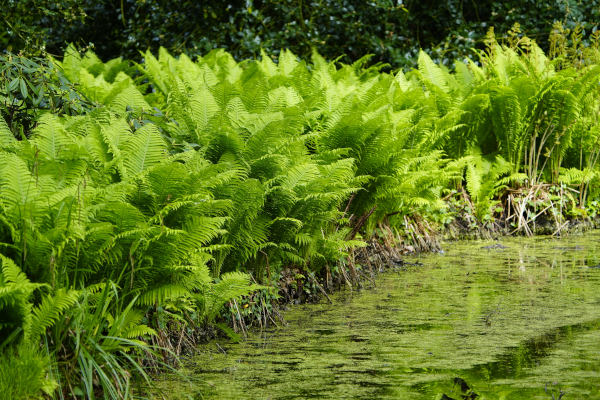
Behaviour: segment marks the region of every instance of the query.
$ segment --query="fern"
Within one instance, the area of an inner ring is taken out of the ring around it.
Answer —
[[[419,72],[424,80],[427,82],[431,82],[434,85],[440,88],[444,92],[448,90],[449,86],[449,76],[447,72],[443,70],[440,66],[436,65],[426,53],[421,50],[418,57],[418,64]]]
[[[80,292],[73,290],[68,291],[60,289],[51,294],[44,296],[41,302],[34,306],[31,302],[31,297],[36,290],[47,287],[47,285],[32,283],[13,261],[1,254],[2,268],[0,278],[0,310],[4,316],[0,321],[0,344],[11,338],[8,333],[23,331],[23,341],[29,345],[36,345],[46,330],[54,326],[59,319],[77,300]]]
[[[14,145],[16,141],[6,122],[2,116],[0,116],[0,149],[8,149]]]
[[[301,61],[285,49],[275,63],[268,54],[239,64],[224,50],[216,50],[194,60],[159,49],[157,57],[147,51],[140,65],[117,59],[104,63],[90,51],[82,56],[71,45],[59,65],[85,95],[103,105],[84,116],[40,116],[32,137],[17,140],[0,118],[0,232],[4,267],[0,289],[0,307],[7,307],[15,318],[1,322],[0,333],[19,326],[34,342],[45,334],[77,355],[63,364],[75,363],[83,378],[83,390],[91,397],[100,383],[110,398],[128,389],[128,375],[106,372],[120,363],[139,368],[130,362],[133,351],[148,351],[144,341],[162,328],[144,319],[145,312],[180,325],[196,314],[199,322],[214,322],[224,305],[259,288],[250,283],[250,274],[261,283],[275,278],[285,268],[294,267],[312,274],[349,262],[350,253],[380,227],[404,230],[406,218],[421,217],[443,223],[447,218],[443,193],[462,186],[469,194],[480,222],[489,217],[505,190],[544,181],[570,185],[597,198],[599,125],[598,67],[558,71],[532,42],[523,53],[495,44],[480,56],[481,65],[457,63],[453,73],[421,51],[415,71],[381,72],[380,65],[365,69],[366,58],[352,65],[327,61],[315,52],[311,62]],[[66,332],[76,332],[77,343],[71,341]]]
[[[222,309],[225,304],[234,300],[238,300],[244,296],[264,287],[257,285],[251,285],[249,282],[249,275],[241,272],[231,272],[223,274],[220,278],[219,281],[213,284],[207,284],[203,287],[200,287],[200,292],[202,296],[199,299],[204,318],[209,322],[213,321]]]
[[[63,313],[75,304],[79,296],[79,292],[74,290],[67,291],[60,289],[54,293],[43,298],[40,304],[33,308],[32,312],[32,316],[28,326],[25,326],[25,336],[26,340],[35,341],[44,334],[45,330],[51,327],[56,323]]]
[[[150,167],[159,163],[164,159],[166,149],[166,145],[158,130],[155,125],[146,125],[138,130],[135,135],[124,144],[122,149],[123,157],[123,162],[125,169],[126,176],[130,176],[140,174]]]

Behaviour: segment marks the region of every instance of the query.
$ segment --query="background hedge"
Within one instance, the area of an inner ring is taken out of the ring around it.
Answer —
[[[580,25],[586,34],[593,30],[600,14],[600,0],[512,0],[508,1],[470,0],[433,1],[429,0],[307,0],[239,1],[103,0],[5,0],[7,4],[2,13],[4,26],[0,32],[0,47],[12,51],[24,50],[34,54],[46,49],[52,54],[61,54],[66,44],[72,42],[80,46],[94,45],[95,52],[104,59],[120,56],[139,60],[141,50],[155,50],[162,45],[174,53],[203,54],[214,48],[224,47],[238,59],[254,57],[263,49],[275,55],[284,47],[301,56],[307,56],[313,47],[326,57],[333,58],[343,55],[346,62],[357,60],[366,54],[374,54],[374,60],[398,66],[412,63],[420,47],[428,50],[437,59],[445,61],[471,54],[471,47],[483,47],[482,38],[489,27],[494,26],[497,33],[506,33],[515,22],[520,23],[523,32],[534,39],[545,49],[552,23],[560,20],[568,29]]]

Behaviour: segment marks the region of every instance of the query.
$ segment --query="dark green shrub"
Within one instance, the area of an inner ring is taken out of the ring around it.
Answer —
[[[55,65],[47,59],[38,57],[29,58],[9,53],[0,56],[0,112],[16,137],[20,138],[29,136],[40,113],[45,110],[55,114],[78,115],[86,112],[94,106],[76,90],[74,86]]]
[[[586,34],[591,32],[600,13],[600,1],[561,0],[495,1],[490,0],[467,2],[456,0],[441,2],[426,2],[415,0],[374,0],[366,2],[347,0],[231,0],[224,2],[214,2],[151,0],[69,0],[58,2],[26,0],[13,1],[5,8],[5,22],[11,22],[0,35],[0,44],[13,51],[25,48],[38,52],[45,47],[52,53],[59,54],[69,41],[83,47],[92,42],[99,56],[106,60],[120,55],[139,60],[139,50],[157,50],[161,45],[173,53],[204,54],[215,48],[225,48],[238,60],[257,56],[262,48],[275,57],[281,49],[288,48],[300,57],[308,57],[313,47],[330,60],[345,54],[344,62],[355,61],[367,54],[374,54],[374,61],[387,62],[395,66],[412,65],[420,48],[435,51],[434,58],[449,63],[456,58],[472,55],[471,47],[483,48],[482,40],[488,28],[494,26],[497,32],[508,32],[515,22],[520,24],[525,34],[537,40],[543,49],[547,49],[547,38],[553,23],[559,21],[571,30],[577,25],[583,26]]]

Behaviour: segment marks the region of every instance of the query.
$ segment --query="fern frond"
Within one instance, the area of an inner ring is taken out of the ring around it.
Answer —
[[[419,72],[422,78],[443,90],[445,93],[448,89],[448,74],[439,66],[435,64],[429,56],[422,50],[420,50],[418,58],[418,64]]]
[[[40,304],[33,308],[30,326],[25,328],[25,337],[29,340],[36,341],[48,328],[52,327],[64,312],[75,304],[80,295],[79,291],[60,289],[54,293],[43,298]]]
[[[143,172],[153,165],[157,165],[164,159],[166,151],[166,144],[155,124],[148,124],[138,130],[134,136],[128,141],[124,145],[122,149],[123,163],[127,176],[134,176]]]
[[[16,141],[15,138],[3,117],[0,114],[0,149],[8,149],[14,145]]]
[[[45,114],[40,119],[38,125],[34,131],[32,140],[32,144],[38,148],[42,156],[46,157],[48,159],[55,160],[59,159],[70,152],[74,152],[74,142],[65,131],[64,127],[57,116],[50,114]]]

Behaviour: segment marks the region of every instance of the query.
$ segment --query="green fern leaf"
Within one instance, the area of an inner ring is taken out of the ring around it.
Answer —
[[[122,151],[123,163],[127,176],[133,176],[142,173],[152,166],[161,163],[165,156],[166,152],[166,144],[155,124],[148,124],[138,130],[132,138],[124,144]]]

